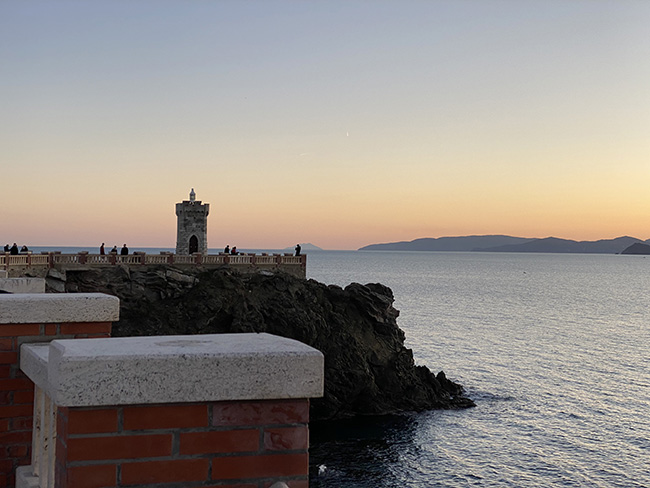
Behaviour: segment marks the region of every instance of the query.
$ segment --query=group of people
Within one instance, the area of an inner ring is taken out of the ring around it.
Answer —
[[[229,245],[226,245],[223,252],[226,254],[237,255],[238,253],[236,246],[235,246],[231,249]],[[300,244],[297,244],[295,248],[295,256],[300,256],[301,254],[301,248]]]
[[[237,247],[235,246],[231,249],[229,245],[226,245],[225,249],[224,247],[224,252],[225,254],[238,255]]]
[[[5,253],[9,253],[11,255],[17,255],[20,253],[25,253],[29,252],[28,246],[24,245],[19,249],[16,243],[13,243],[13,246],[10,247],[7,243],[4,247],[4,251]]]
[[[119,253],[121,255],[127,255],[129,254],[129,250],[126,244],[124,244]],[[105,243],[102,243],[99,250],[101,256],[106,254],[105,249]],[[118,250],[116,244],[109,252],[109,254],[118,254]]]

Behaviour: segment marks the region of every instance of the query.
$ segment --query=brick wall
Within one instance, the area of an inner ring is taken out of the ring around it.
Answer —
[[[92,408],[84,407],[59,407],[57,413],[57,439],[55,474],[58,488],[149,487],[168,486],[230,488],[267,488],[277,481],[283,481],[291,488],[308,488],[308,422],[309,400],[287,400],[239,401]]]
[[[83,322],[69,323],[0,324],[0,486],[13,487],[16,466],[31,464],[32,425],[34,390],[34,384],[19,368],[19,348],[22,343],[44,341],[66,338],[110,337],[112,322]]]

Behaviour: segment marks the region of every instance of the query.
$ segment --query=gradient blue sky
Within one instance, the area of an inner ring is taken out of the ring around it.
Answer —
[[[194,188],[199,199],[210,203],[209,247],[278,248],[306,241],[330,249],[353,249],[370,243],[452,235],[486,234],[593,239],[630,235],[648,239],[650,160],[650,2],[641,0],[596,0],[269,1],[0,1],[0,240],[36,245],[89,245],[127,242],[133,246],[175,246],[175,206]]]

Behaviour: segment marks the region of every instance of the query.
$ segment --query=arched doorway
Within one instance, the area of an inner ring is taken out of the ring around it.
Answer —
[[[194,235],[192,235],[189,242],[189,254],[194,254],[192,253],[198,252],[198,238]]]

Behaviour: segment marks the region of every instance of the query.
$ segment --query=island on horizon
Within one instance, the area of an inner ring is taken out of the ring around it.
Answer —
[[[367,245],[357,250],[364,251],[427,251],[450,252],[517,252],[540,253],[587,253],[610,254],[632,254],[626,250],[635,244],[650,245],[650,239],[645,241],[634,237],[623,236],[612,239],[605,239],[593,241],[578,241],[553,237],[539,238],[526,238],[503,235],[472,235],[470,236],[463,236],[432,238],[421,238],[410,241],[405,241]]]

